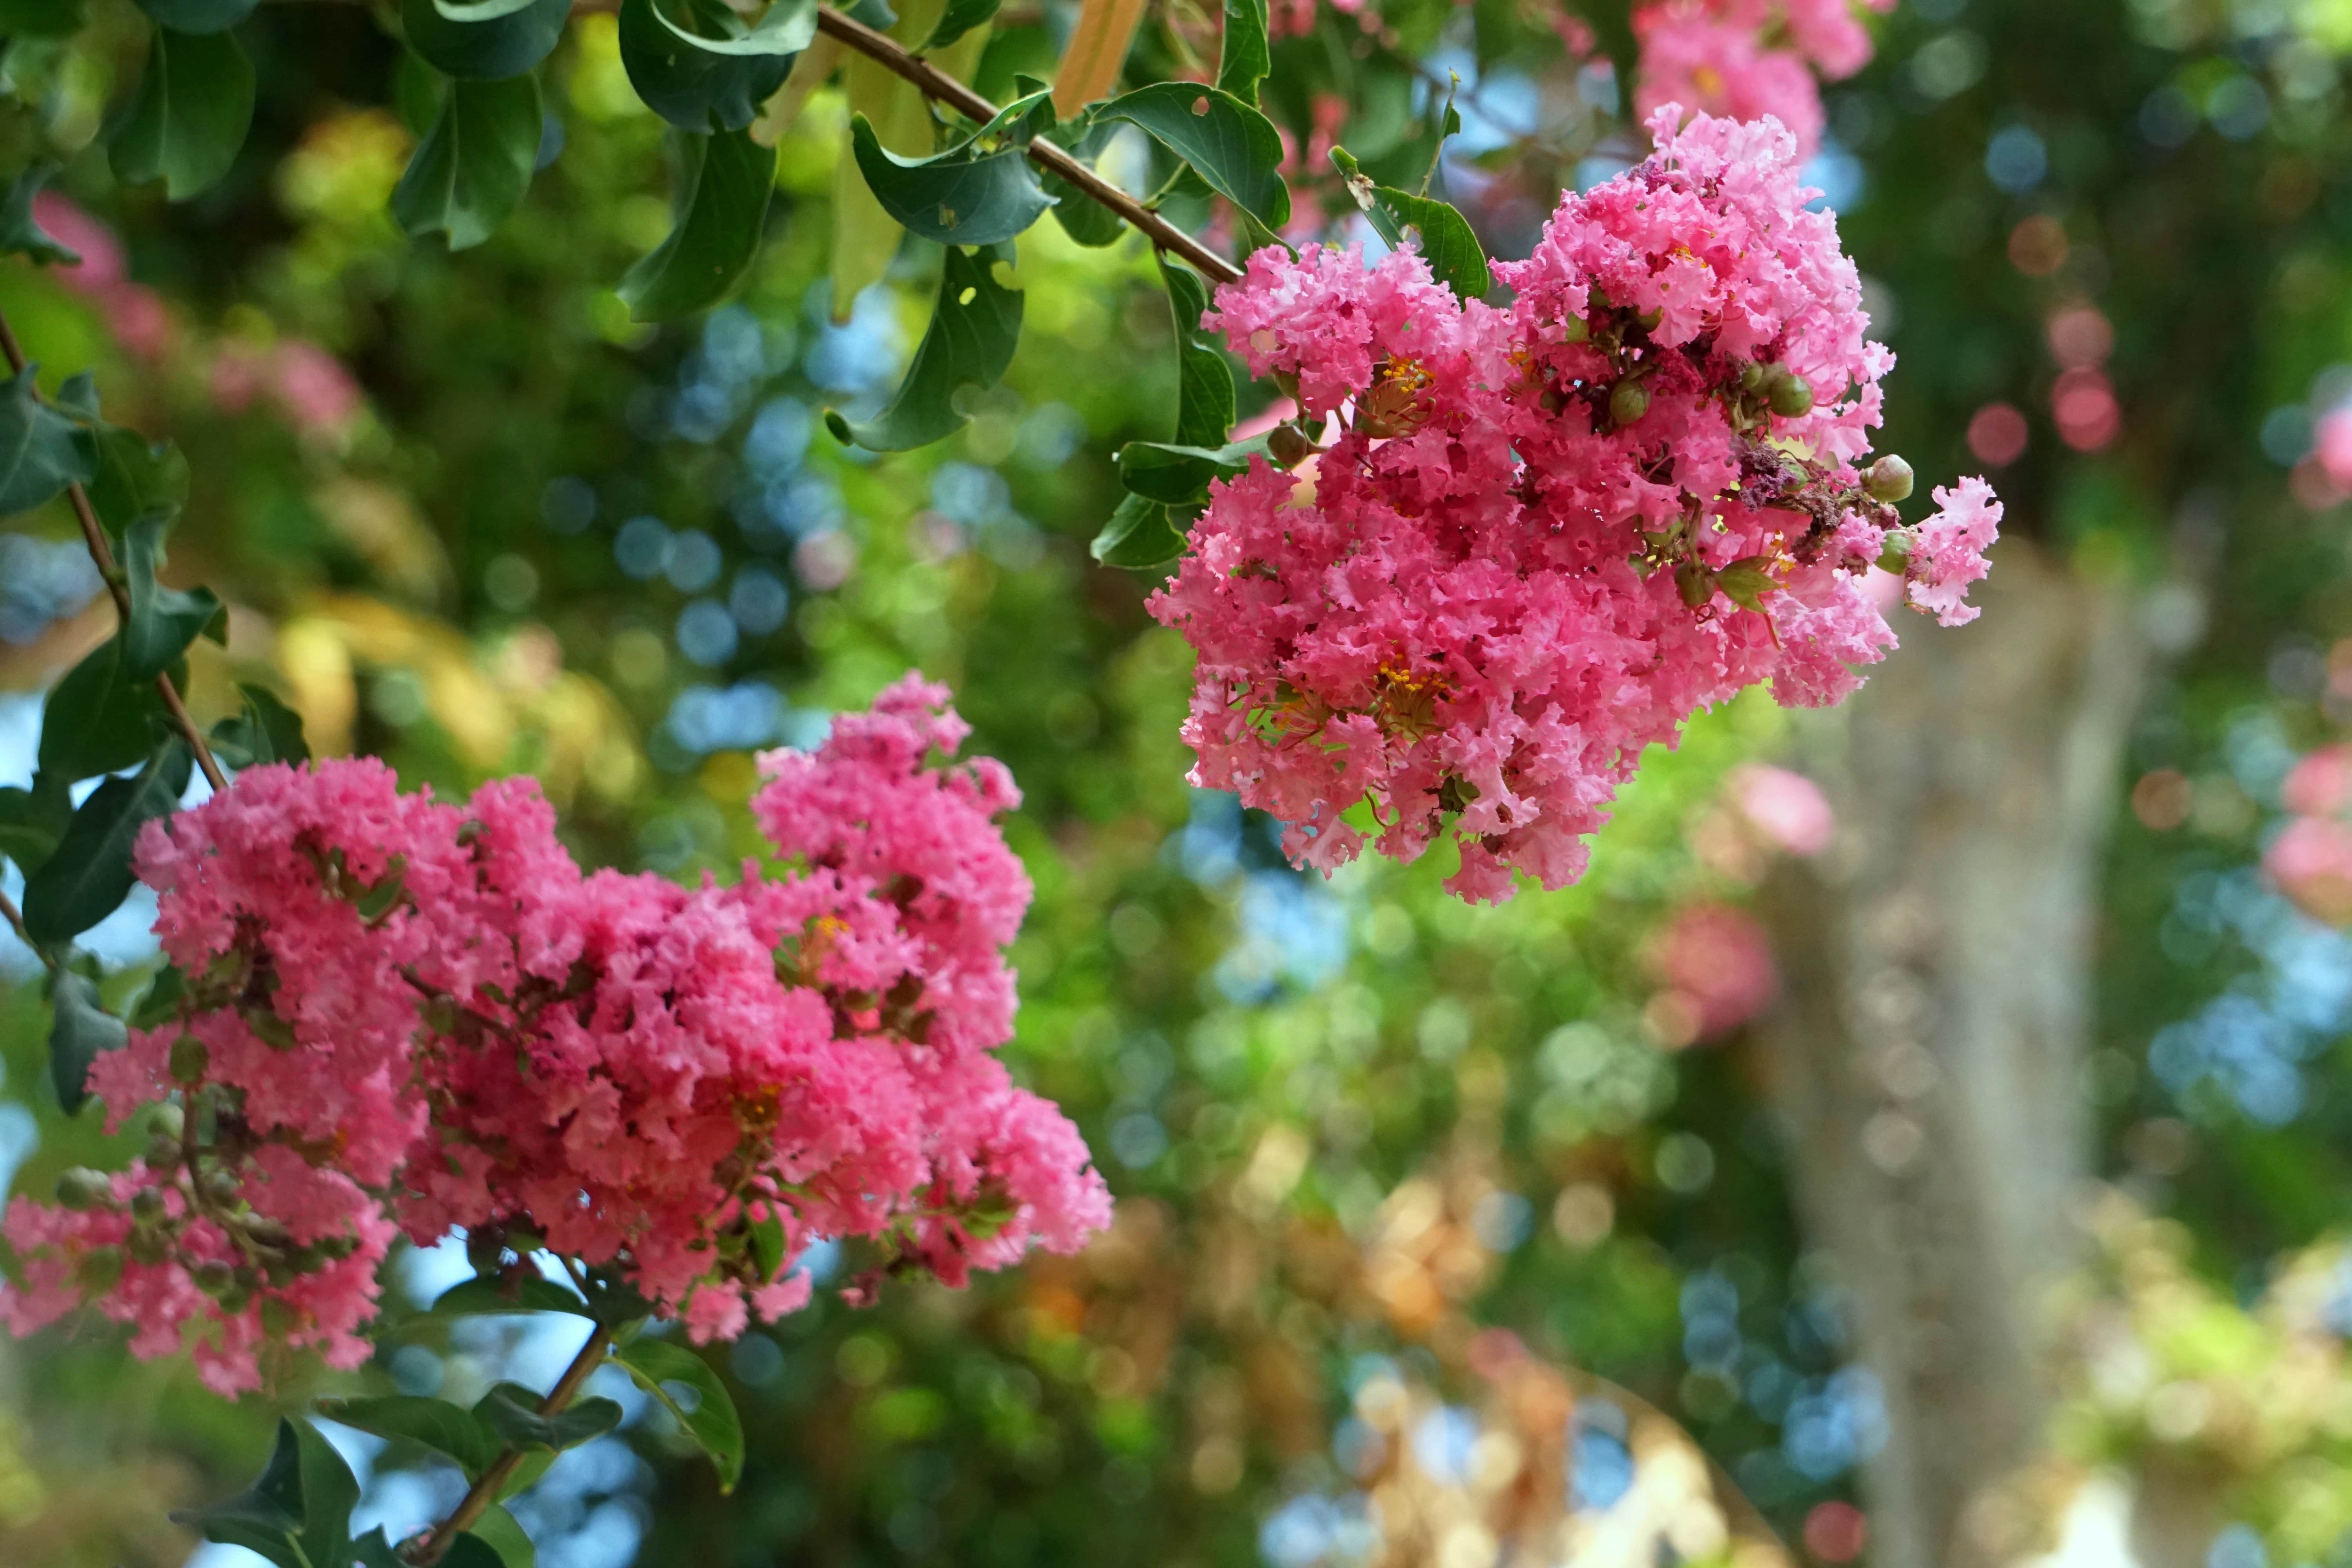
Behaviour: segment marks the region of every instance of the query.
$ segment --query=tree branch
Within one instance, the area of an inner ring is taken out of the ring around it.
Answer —
[[[1116,186],[1070,153],[1044,139],[1032,139],[1026,148],[1029,160],[1144,233],[1156,247],[1181,257],[1214,283],[1237,282],[1243,276],[1241,269]],[[817,7],[818,29],[906,79],[928,96],[983,124],[996,116],[997,107],[966,85],[944,74],[893,39],[828,6]]]
[[[68,494],[75,510],[89,554],[107,585],[117,608],[119,625],[127,623],[131,613],[126,584],[83,486],[76,481],[68,487]],[[227,781],[201,731],[196,728],[168,673],[159,671],[153,681],[171,721],[189,746],[209,784],[216,791],[226,787]],[[4,313],[0,313],[0,349],[13,373],[21,375],[26,368],[26,359]],[[37,384],[33,395],[41,395]]]
[[[452,1513],[416,1545],[402,1552],[407,1561],[423,1568],[437,1563],[456,1540],[498,1500],[499,1493],[524,1457],[521,1448],[508,1447],[484,1470]],[[541,1416],[553,1416],[568,1405],[588,1377],[603,1362],[610,1347],[607,1330],[600,1323],[594,1325],[587,1341],[538,1407]]]

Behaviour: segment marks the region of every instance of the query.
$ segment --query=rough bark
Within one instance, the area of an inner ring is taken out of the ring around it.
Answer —
[[[2044,1406],[2037,1371],[2040,1298],[2074,1253],[2067,1202],[2088,1170],[2089,1112],[2084,1087],[2099,861],[2119,782],[2120,752],[2148,659],[2126,596],[2063,570],[2021,540],[2003,542],[1978,624],[1947,632],[1916,623],[1843,717],[1814,731],[1806,761],[1839,812],[1840,839],[1820,860],[1787,867],[1768,890],[1784,962],[1784,1003],[1768,1027],[1801,1206],[1812,1243],[1834,1262],[1860,1357],[1884,1386],[1888,1439],[1865,1471],[1874,1568],[1978,1568],[1997,1559],[1983,1498],[2037,1447]]]

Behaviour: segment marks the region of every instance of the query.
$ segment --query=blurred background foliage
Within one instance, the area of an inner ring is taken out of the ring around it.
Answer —
[[[404,239],[383,210],[416,131],[396,45],[365,6],[284,4],[248,29],[265,88],[254,136],[228,182],[187,205],[112,186],[95,152],[68,166],[49,217],[82,268],[0,270],[0,306],[52,374],[95,363],[111,419],[180,441],[195,478],[174,567],[233,601],[229,646],[195,650],[199,712],[257,674],[299,707],[319,750],[380,752],[414,785],[538,773],[583,859],[690,878],[751,853],[751,752],[809,740],[911,665],[943,681],[1028,797],[1010,831],[1039,889],[1023,939],[1017,1071],[1077,1118],[1120,1199],[1117,1228],[1086,1255],[853,1311],[830,1297],[724,1355],[752,1437],[744,1484],[724,1498],[652,1413],[564,1459],[520,1513],[554,1564],[1435,1563],[1695,1561],[1847,1563],[1872,1550],[1861,1473],[1887,1438],[1881,1388],[1856,1353],[1840,1267],[1801,1225],[1766,1042],[1774,932],[1738,911],[1782,851],[1745,766],[1835,746],[1837,731],[1743,699],[1646,763],[1580,888],[1472,910],[1439,892],[1445,866],[1358,865],[1328,884],[1284,866],[1269,823],[1183,781],[1188,650],[1143,613],[1146,581],[1094,566],[1085,546],[1118,495],[1109,454],[1173,418],[1172,331],[1140,246],[1085,251],[1043,224],[1020,247],[1028,328],[1011,373],[942,446],[879,460],[825,436],[822,411],[877,409],[919,337],[939,252],[915,241],[835,321],[829,268],[848,107],[830,85],[784,124],[771,241],[741,298],[689,326],[636,327],[607,285],[667,229],[659,128],[625,85],[609,16],[579,18],[551,66],[545,164],[522,211],[484,247],[455,257]],[[2343,1560],[2352,1513],[2351,1278],[2332,1249],[2352,1181],[2352,947],[2281,900],[2256,867],[2287,766],[2352,716],[2352,616],[2340,489],[2314,431],[2352,392],[2352,181],[2340,69],[2352,12],[2270,0],[1905,0],[1864,74],[1829,91],[1830,135],[1814,165],[1896,351],[1887,441],[1931,479],[1991,468],[2021,544],[2126,591],[2155,654],[2109,793],[2123,809],[2099,877],[2096,1031],[2085,1070],[2100,1182],[2075,1205],[2090,1265],[2053,1310],[2050,1449],[1988,1506],[2004,1555],[2242,1567]],[[1404,0],[1375,15],[1327,9],[1278,46],[1268,105],[1304,147],[1344,139],[1382,178],[1417,179],[1438,84],[1458,72],[1466,122],[1441,176],[1499,254],[1521,254],[1560,187],[1612,173],[1615,76],[1565,54],[1544,0]],[[177,1364],[135,1365],[103,1334],[58,1332],[0,1350],[0,1562],[176,1565],[194,1549],[166,1510],[234,1489],[259,1463],[277,1412],[338,1382],[289,1364],[271,1396],[224,1406]],[[0,540],[0,775],[28,776],[40,689],[104,634],[108,611],[61,510]],[[0,1165],[25,1192],[107,1154],[96,1113],[63,1118],[43,1072],[41,1008],[18,950],[0,1005]],[[534,1330],[485,1322],[386,1337],[376,1364],[340,1384],[450,1392],[554,1370]],[[136,57],[137,28],[124,21],[70,49],[16,42],[0,69],[58,83],[86,139]],[[453,1496],[419,1454],[352,1442],[372,1479],[362,1523],[415,1524]],[[975,68],[985,93],[1052,62],[1069,7],[1006,16]],[[1208,18],[1170,0],[1140,34],[1154,75],[1197,53]],[[150,954],[136,908],[97,939],[130,993]],[[444,1256],[398,1262],[388,1299],[428,1300]],[[2168,1525],[2121,1495],[2177,1500]]]

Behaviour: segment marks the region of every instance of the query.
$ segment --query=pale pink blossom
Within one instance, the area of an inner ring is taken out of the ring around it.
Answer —
[[[1964,602],[1969,586],[1986,576],[1990,568],[1983,553],[1996,542],[2003,508],[1989,486],[1979,478],[1966,478],[1956,487],[1937,487],[1933,493],[1937,510],[1917,531],[1916,542],[1906,563],[1907,601],[1916,608],[1935,615],[1941,625],[1953,627],[1975,620],[1981,610]]]
[[[1775,849],[1807,858],[1827,849],[1835,833],[1835,816],[1820,787],[1810,779],[1783,768],[1749,763],[1734,768],[1725,782],[1727,795],[1742,816]]]
[[[1652,970],[1681,1009],[1686,1009],[1701,1039],[1718,1037],[1758,1016],[1779,994],[1779,976],[1769,935],[1752,915],[1733,906],[1699,902],[1683,907],[1653,936],[1648,953]]]

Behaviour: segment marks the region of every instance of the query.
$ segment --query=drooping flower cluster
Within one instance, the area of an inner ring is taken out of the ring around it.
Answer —
[[[1507,899],[1516,869],[1557,889],[1580,875],[1591,833],[1647,743],[1672,741],[1693,710],[1767,680],[1784,704],[1836,702],[1895,639],[1860,582],[1880,562],[1904,570],[1913,602],[1953,619],[2000,513],[1980,482],[1939,494],[1948,514],[1907,530],[1891,504],[1909,495],[1911,470],[1895,457],[1863,463],[1892,354],[1866,339],[1857,277],[1828,214],[1809,211],[1786,131],[1701,117],[1685,128],[1673,104],[1651,118],[1658,152],[1629,174],[1562,201],[1528,261],[1494,267],[1516,295],[1507,309],[1456,300],[1408,250],[1367,268],[1355,249],[1261,250],[1206,319],[1257,372],[1295,391],[1302,414],[1268,448],[1296,461],[1336,415],[1339,438],[1291,474],[1265,460],[1213,489],[1178,575],[1150,604],[1200,654],[1188,738],[1199,755],[1194,783],[1231,790],[1284,820],[1293,859],[1328,869],[1355,857],[1370,831],[1382,852],[1408,861],[1449,831],[1463,852],[1451,889],[1469,900]]]
[[[1815,74],[1832,81],[1853,75],[1872,58],[1874,45],[1851,0],[1666,0],[1636,7],[1631,21],[1640,47],[1634,98],[1636,111],[1646,119],[1664,104],[1675,103],[1706,113],[1746,121],[1775,117],[1794,134],[1801,155],[1810,156],[1819,144],[1824,121]],[[1895,0],[1865,0],[1874,10],[1890,11]]]
[[[705,1340],[796,1309],[809,1289],[793,1262],[818,1237],[877,1237],[895,1268],[923,1268],[951,1283],[1017,1259],[1033,1242],[1070,1251],[1108,1219],[1108,1198],[1076,1131],[1052,1104],[1015,1087],[992,1050],[1011,1035],[1014,988],[1002,954],[1025,911],[1031,887],[992,819],[1019,797],[999,763],[925,765],[930,751],[951,755],[968,732],[940,689],[909,677],[811,753],[771,752],[753,810],[789,868],[690,889],[649,875],[582,874],[555,837],[553,813],[526,779],[489,784],[462,806],[400,794],[388,769],[368,760],[253,769],[206,805],[147,829],[136,864],[160,895],[158,931],[182,987],[174,1017],[100,1060],[92,1078],[118,1126],[155,1100],[153,1144],[131,1173],[69,1174],[55,1207],[16,1199],[0,1229],[18,1256],[25,1284],[0,1296],[0,1316],[23,1333],[92,1299],[107,1315],[139,1325],[135,1352],[162,1355],[190,1341],[208,1383],[226,1394],[256,1385],[264,1339],[318,1348],[337,1366],[363,1360],[378,1261],[399,1229],[424,1244],[457,1226],[522,1253],[539,1245],[621,1284]]]

